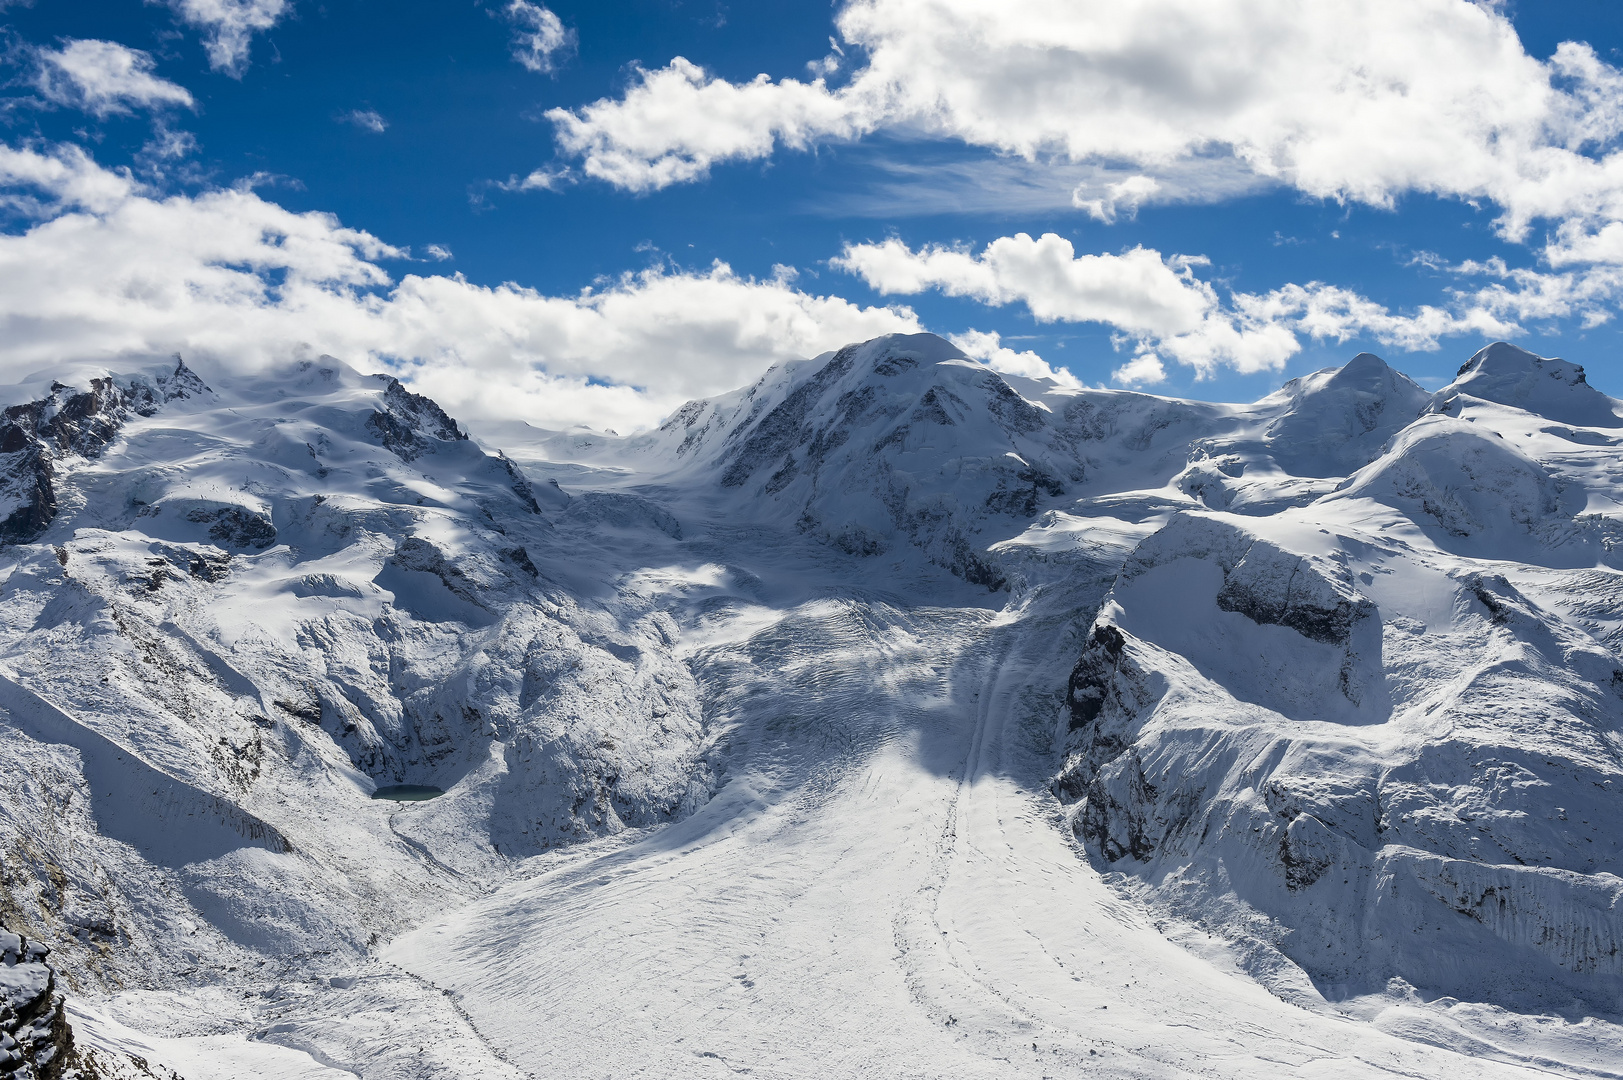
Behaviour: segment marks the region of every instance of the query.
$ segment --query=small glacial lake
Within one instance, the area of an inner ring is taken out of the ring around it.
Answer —
[[[432,786],[404,784],[400,785],[379,786],[372,794],[372,798],[402,802],[413,802],[430,800],[444,793],[442,789]]]

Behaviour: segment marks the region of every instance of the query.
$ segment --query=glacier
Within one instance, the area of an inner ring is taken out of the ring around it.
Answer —
[[[67,363],[0,394],[0,923],[8,932],[38,1075],[226,1077],[1199,1076],[1623,1076],[1623,549],[1623,409],[1573,365],[1496,342],[1433,393],[1366,353],[1248,404],[1203,403],[1001,373],[924,333],[893,335],[772,368],[747,388],[682,407],[660,428],[632,438],[511,426],[472,431],[400,382],[321,356],[252,375],[178,357],[118,371]],[[418,803],[373,797],[395,784],[443,791]]]

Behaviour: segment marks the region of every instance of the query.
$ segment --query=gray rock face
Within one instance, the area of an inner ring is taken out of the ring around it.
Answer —
[[[451,417],[429,398],[407,391],[397,379],[387,376],[377,376],[386,386],[381,402],[382,408],[375,411],[366,419],[366,426],[378,442],[405,461],[410,461],[422,454],[433,452],[438,444],[465,441],[468,437]]]
[[[261,550],[274,544],[277,535],[275,527],[263,516],[239,507],[234,506],[211,510],[199,508],[187,513],[187,520],[208,526],[208,537],[223,547],[238,550]]]

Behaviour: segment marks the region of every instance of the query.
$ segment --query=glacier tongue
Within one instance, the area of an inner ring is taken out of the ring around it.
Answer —
[[[1573,365],[1493,344],[1434,395],[1366,353],[1246,406],[1183,401],[998,374],[931,334],[880,338],[770,370],[751,387],[684,407],[643,437],[504,430],[504,454],[399,382],[322,358],[254,376],[171,363],[133,374],[64,370],[13,389],[0,438],[6,546],[0,548],[0,901],[8,928],[50,943],[81,1042],[109,1074],[139,1058],[186,1076],[423,1077],[553,1075],[1218,1076],[1623,1075],[1623,813],[1623,574],[1617,568],[1620,413]],[[394,784],[443,792],[419,803],[371,797]]]

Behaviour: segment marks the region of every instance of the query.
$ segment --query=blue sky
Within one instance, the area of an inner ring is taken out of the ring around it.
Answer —
[[[1277,22],[1232,20],[1237,38],[1206,56],[1196,15],[1244,5],[1157,0],[1069,5],[1068,26],[1045,1],[873,0],[810,3],[296,0],[37,0],[0,10],[8,41],[6,255],[21,283],[42,263],[68,284],[52,294],[31,278],[0,317],[20,345],[0,358],[17,375],[49,361],[191,350],[250,365],[306,348],[401,370],[466,414],[623,428],[647,423],[685,396],[730,388],[777,358],[839,344],[838,335],[913,323],[944,334],[997,333],[1004,355],[976,336],[991,362],[1028,370],[1027,350],[1084,382],[1207,398],[1254,399],[1288,378],[1370,349],[1434,387],[1493,334],[1584,364],[1600,387],[1623,396],[1612,181],[1562,176],[1605,172],[1623,128],[1623,13],[1611,2],[1475,5],[1459,0],[1377,1],[1348,25],[1315,25],[1317,5],[1275,5]],[[1420,111],[1362,108],[1333,77],[1296,95],[1290,78],[1251,86],[1222,65],[1253,47],[1261,65],[1291,61],[1358,74],[1374,56]],[[907,37],[948,13],[984,68],[956,68],[941,43]],[[125,315],[84,296],[96,333],[74,323],[74,285],[89,275],[131,299]],[[1079,207],[1126,179],[1155,189],[1139,206]],[[98,203],[41,174],[54,161],[85,183],[126,185]],[[1280,306],[1293,286],[1335,309],[1316,328]],[[187,296],[158,318],[138,305],[166,272]],[[1556,95],[1546,115],[1523,115],[1514,80]],[[1562,42],[1586,42],[1591,66],[1549,66]],[[654,80],[679,56],[697,66],[688,82]],[[73,221],[105,238],[80,250],[62,236]],[[1493,44],[1491,30],[1507,21],[1519,43],[1510,55]],[[1469,120],[1433,131],[1424,117],[1454,108]],[[588,134],[570,144],[557,109],[582,119]],[[1511,92],[1482,102],[1484,70]],[[286,239],[304,229],[319,267]],[[1428,154],[1462,130],[1459,154]],[[749,104],[745,87],[760,72],[769,80]],[[1140,247],[1153,253],[1131,266],[1113,261]],[[1172,116],[1154,146],[1138,135]],[[1233,327],[1264,335],[1225,345]],[[410,277],[428,300],[395,292]],[[661,154],[682,176],[657,178]],[[1115,55],[1096,41],[1130,39]],[[938,246],[957,259],[926,264]]]

